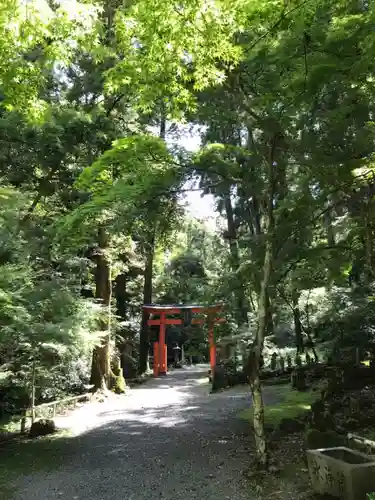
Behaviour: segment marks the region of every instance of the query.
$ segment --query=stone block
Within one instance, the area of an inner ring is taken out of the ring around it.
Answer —
[[[315,492],[322,495],[326,494],[346,500],[366,500],[368,492],[375,492],[375,461],[366,455],[357,451],[344,447],[336,447],[313,450],[307,450],[307,455],[308,467],[312,486]]]

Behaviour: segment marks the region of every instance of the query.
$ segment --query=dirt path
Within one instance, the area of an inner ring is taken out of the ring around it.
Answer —
[[[133,389],[131,394],[110,403],[102,404],[100,412],[90,420],[86,410],[82,410],[81,417],[85,432],[71,440],[70,449],[61,467],[52,472],[35,474],[24,478],[18,486],[14,500],[98,500],[203,499],[207,500],[248,499],[253,497],[242,474],[251,453],[249,442],[244,436],[249,434],[247,423],[236,419],[237,412],[250,406],[250,398],[247,388],[242,387],[209,396],[209,387],[204,378],[208,368],[202,366],[194,369],[178,370],[161,379],[153,379],[137,389]],[[266,401],[274,404],[278,388],[272,387],[266,390]]]

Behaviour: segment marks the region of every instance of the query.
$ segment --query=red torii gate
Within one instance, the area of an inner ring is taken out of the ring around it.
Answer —
[[[191,324],[202,324],[207,323],[208,327],[209,348],[211,371],[216,365],[216,347],[214,339],[214,324],[225,322],[225,318],[218,317],[218,312],[222,311],[224,305],[218,304],[209,306],[189,305],[161,305],[145,304],[142,309],[150,315],[159,315],[158,319],[148,319],[148,326],[160,326],[159,335],[159,342],[154,342],[154,376],[162,375],[166,375],[167,371],[167,346],[165,342],[166,325],[180,325],[187,326]],[[183,318],[167,318],[167,315],[175,315],[182,314]],[[204,314],[206,318],[198,317],[192,317],[193,314]]]

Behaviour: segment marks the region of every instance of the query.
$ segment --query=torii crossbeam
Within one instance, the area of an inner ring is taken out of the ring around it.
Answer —
[[[167,348],[165,340],[166,328],[167,325],[179,325],[188,326],[191,324],[203,324],[207,323],[208,328],[209,350],[211,370],[213,371],[216,364],[216,347],[214,337],[214,325],[225,321],[225,318],[217,316],[223,309],[223,305],[219,304],[207,306],[191,305],[182,305],[176,304],[168,305],[146,304],[143,307],[144,311],[151,316],[160,316],[157,318],[152,318],[148,319],[148,326],[159,326],[159,341],[154,343],[154,376],[166,375],[167,371]],[[167,315],[180,315],[180,318],[168,318]]]

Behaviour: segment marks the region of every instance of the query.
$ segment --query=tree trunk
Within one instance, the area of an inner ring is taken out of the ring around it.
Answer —
[[[267,302],[272,266],[273,254],[273,238],[274,228],[273,205],[273,166],[271,162],[269,175],[268,198],[268,217],[266,231],[266,241],[263,268],[263,274],[258,306],[258,326],[256,342],[256,346],[253,358],[253,365],[250,378],[250,383],[254,413],[253,419],[257,457],[261,468],[267,468],[268,464],[268,457],[267,444],[264,425],[264,407],[260,377],[260,363],[262,354],[268,319]]]
[[[152,304],[153,280],[153,266],[155,250],[156,230],[155,225],[149,236],[149,240],[146,244],[146,259],[144,275],[143,304]],[[139,373],[142,374],[149,371],[149,350],[150,346],[149,335],[149,327],[147,323],[149,315],[142,310],[142,314],[139,349]],[[161,101],[160,106],[159,137],[164,141],[166,137],[167,111],[166,106],[164,101]],[[155,220],[153,224],[157,224]]]
[[[253,420],[257,457],[260,468],[268,468],[268,456],[267,443],[264,425],[264,406],[260,376],[261,362],[265,336],[267,331],[269,287],[270,285],[274,251],[274,232],[275,228],[274,209],[274,194],[275,184],[274,157],[276,149],[276,136],[272,138],[270,145],[270,153],[267,165],[267,181],[266,196],[267,204],[264,233],[266,237],[265,246],[262,278],[259,297],[258,310],[258,325],[255,348],[253,354],[252,368],[249,379],[252,394],[253,410]]]
[[[268,318],[267,309],[267,298],[271,272],[273,247],[272,236],[268,230],[263,267],[263,276],[258,306],[258,327],[256,343],[252,364],[250,383],[254,413],[253,420],[257,457],[261,468],[267,468],[268,464],[268,459],[267,444],[264,425],[264,407],[260,377],[260,361],[263,349],[264,339],[266,331]]]
[[[269,335],[273,335],[274,333],[274,326],[272,310],[272,305],[269,297],[269,293],[267,293],[266,298],[267,317],[266,334]]]
[[[293,303],[293,316],[294,320],[295,338],[296,344],[297,354],[300,354],[304,352],[304,346],[302,332],[302,328],[300,316],[300,310],[298,306],[298,304]]]
[[[124,320],[126,319],[126,314],[127,312],[126,307],[126,303],[128,295],[127,296],[126,287],[127,277],[125,273],[117,275],[115,282],[115,288],[114,293],[116,301],[116,310],[117,316]]]
[[[249,205],[248,197],[246,195],[243,191],[243,190],[238,189],[238,195],[240,198],[239,202],[243,216],[247,224],[250,235],[255,235],[255,230],[254,226],[252,213],[251,208]]]
[[[365,206],[364,223],[365,234],[364,232],[365,261],[366,264],[365,269],[365,274],[366,282],[370,282],[373,278],[373,236],[371,206],[372,202],[369,198]]]
[[[31,423],[33,424],[35,420],[35,402],[36,382],[36,363],[35,358],[33,358],[32,366],[32,370],[31,391]]]
[[[100,327],[103,332],[103,336],[100,344],[94,348],[91,375],[91,383],[98,389],[107,390],[110,385],[110,377],[111,373],[110,360],[110,307],[112,290],[110,273],[110,263],[106,254],[108,247],[108,235],[106,234],[105,229],[101,227],[98,234],[98,249],[95,257],[96,261],[96,271],[95,275],[96,287],[95,297],[100,300],[104,309]]]
[[[155,230],[151,235],[146,254],[146,260],[144,276],[143,304],[152,304],[153,278],[153,266],[155,246]],[[149,315],[142,310],[142,319],[140,336],[139,357],[139,371],[141,375],[149,370],[149,327],[147,323]]]
[[[254,222],[255,232],[258,235],[262,234],[261,220],[260,207],[258,199],[256,196],[253,196],[252,201],[252,209],[254,218]]]
[[[306,328],[303,328],[306,333],[312,349],[315,361],[317,363],[319,362],[319,358],[317,352],[316,353],[314,342],[311,336],[310,316],[309,311],[309,301],[311,290],[309,290],[309,291],[305,307],[306,319]]]
[[[264,406],[260,376],[260,364],[259,366],[260,357],[256,354],[253,358],[254,363],[253,368],[253,375],[250,379],[250,385],[252,397],[253,415],[253,421],[257,458],[261,469],[266,469],[268,465],[268,458],[267,443],[264,425]]]
[[[312,338],[309,330],[306,330],[306,333],[308,337],[311,347],[311,349],[313,353],[315,363],[317,363],[319,362],[319,358],[315,348],[315,346],[314,342]]]
[[[127,278],[127,274],[123,273],[116,276],[115,283],[114,293],[116,301],[116,311],[117,317],[124,321],[126,320],[127,314],[127,303],[128,295],[126,291]],[[121,327],[119,334],[116,338],[116,347],[119,352],[120,365],[122,363],[124,350],[126,345],[126,340],[128,336],[128,331],[126,327]]]
[[[165,140],[166,134],[166,107],[164,101],[162,101],[161,104],[160,114],[159,131],[159,137],[164,140]]]
[[[327,210],[324,215],[324,223],[327,233],[327,241],[329,246],[334,247],[335,245],[335,233],[334,228],[332,222],[332,215],[331,210]]]
[[[229,192],[224,199],[227,222],[229,245],[230,249],[232,273],[237,273],[239,266],[239,258],[234,217],[232,204]],[[245,301],[245,293],[243,284],[239,276],[236,278],[239,280],[235,290],[237,321],[239,325],[247,323],[247,309]]]

